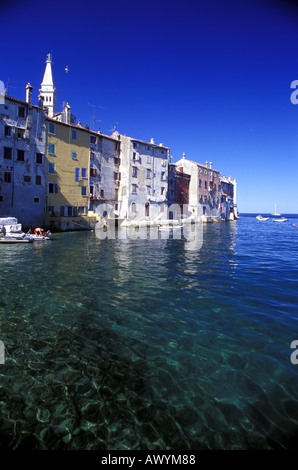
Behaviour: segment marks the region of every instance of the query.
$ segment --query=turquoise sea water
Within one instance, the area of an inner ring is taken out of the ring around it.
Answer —
[[[54,234],[53,240],[40,244],[0,246],[0,339],[5,344],[5,364],[0,364],[0,447],[15,449],[184,449],[295,449],[298,429],[298,366],[291,362],[291,343],[298,338],[298,266],[298,216],[290,219],[288,223],[259,222],[253,217],[242,217],[239,221],[204,225],[202,247],[183,239],[98,239],[95,232]]]

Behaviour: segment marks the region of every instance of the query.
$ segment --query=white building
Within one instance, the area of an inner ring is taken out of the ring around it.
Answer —
[[[170,157],[169,154],[169,148],[161,144],[157,145],[152,138],[150,142],[143,141],[115,133],[112,135],[120,140],[120,165],[119,169],[121,176],[119,191],[119,218],[127,220],[150,221],[156,221],[160,218],[167,218],[168,165]]]
[[[45,117],[42,108],[32,105],[32,87],[29,83],[26,87],[26,101],[19,100],[8,96],[1,96],[0,105],[0,217],[12,216],[17,218],[19,222],[26,227],[43,226],[44,222],[46,198],[45,190],[46,184],[46,163],[45,154],[46,132]]]

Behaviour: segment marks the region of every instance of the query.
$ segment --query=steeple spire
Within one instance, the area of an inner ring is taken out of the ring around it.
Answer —
[[[52,70],[52,57],[50,53],[47,55],[46,66],[43,79],[41,85],[40,92],[40,96],[43,100],[44,108],[48,108],[48,116],[53,117],[56,112],[56,105],[57,99],[56,88],[54,82]]]

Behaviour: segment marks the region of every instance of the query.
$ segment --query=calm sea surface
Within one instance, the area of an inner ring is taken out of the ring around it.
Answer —
[[[184,449],[291,449],[297,445],[298,421],[298,366],[291,362],[291,343],[298,338],[298,216],[292,216],[288,223],[258,222],[254,216],[243,216],[239,221],[203,225],[203,245],[184,239],[98,239],[95,232],[53,234],[53,240],[40,244],[0,246],[0,339],[5,345],[5,364],[0,364],[0,446],[16,449]]]

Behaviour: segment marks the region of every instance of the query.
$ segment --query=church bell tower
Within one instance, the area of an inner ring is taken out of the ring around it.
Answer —
[[[54,82],[52,68],[52,57],[50,53],[47,56],[45,72],[43,78],[41,85],[40,92],[40,97],[43,101],[43,105],[48,111],[48,116],[53,117],[57,110],[56,106],[57,102],[57,98],[56,89]]]

